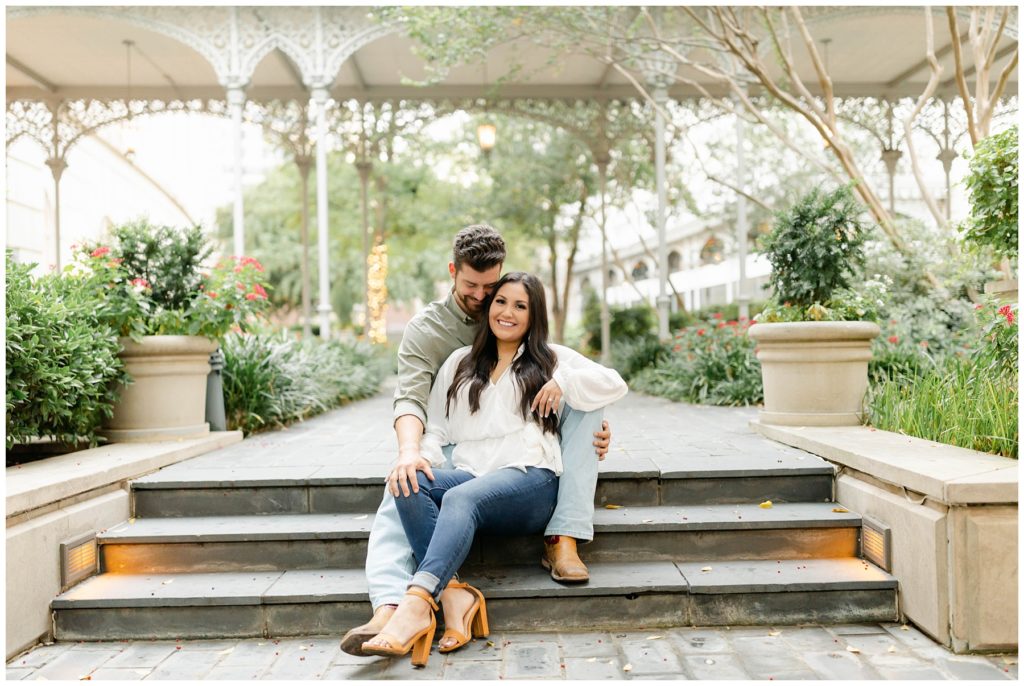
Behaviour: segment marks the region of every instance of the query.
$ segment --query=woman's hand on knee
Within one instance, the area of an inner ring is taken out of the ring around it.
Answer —
[[[398,463],[389,474],[387,478],[387,487],[394,497],[398,497],[400,493],[408,498],[411,493],[419,493],[419,488],[417,472],[422,471],[429,480],[434,481],[430,462],[417,451],[400,452]]]

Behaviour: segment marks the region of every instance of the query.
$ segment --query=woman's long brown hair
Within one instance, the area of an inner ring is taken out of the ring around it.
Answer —
[[[457,401],[459,390],[465,383],[470,382],[468,396],[471,414],[479,410],[481,392],[487,387],[491,374],[498,362],[497,341],[489,323],[489,312],[492,302],[504,284],[521,283],[526,291],[528,302],[529,325],[523,339],[524,351],[511,365],[511,372],[520,392],[520,408],[524,420],[530,420],[532,401],[543,385],[551,379],[557,363],[557,357],[547,343],[548,325],[545,292],[537,276],[523,272],[511,272],[501,278],[483,304],[483,321],[468,355],[461,360],[447,393],[446,412],[448,417],[452,403]],[[559,421],[554,412],[543,418],[534,410],[532,419],[541,425],[543,431],[559,435]]]

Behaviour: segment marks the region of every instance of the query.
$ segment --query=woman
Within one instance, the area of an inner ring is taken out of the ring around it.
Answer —
[[[453,578],[469,552],[475,533],[524,534],[542,531],[554,510],[562,468],[558,431],[558,397],[579,410],[594,411],[626,395],[626,385],[618,374],[565,347],[547,344],[548,326],[544,290],[537,276],[515,271],[502,277],[483,306],[488,318],[471,346],[455,351],[438,372],[428,402],[428,423],[420,452],[436,467],[445,465],[441,446],[453,444],[452,469],[433,469],[433,480],[418,472],[419,492],[406,496],[394,489],[398,511],[418,564],[406,595],[381,633],[361,646],[367,654],[397,656],[412,652],[412,664],[423,667],[428,661],[439,599],[444,608],[447,629],[440,643],[440,652],[449,652],[488,632],[485,597],[478,590]]]

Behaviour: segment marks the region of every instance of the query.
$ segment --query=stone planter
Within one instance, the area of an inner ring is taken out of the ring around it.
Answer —
[[[119,354],[135,382],[122,388],[119,402],[115,405],[113,417],[105,423],[103,435],[113,442],[157,441],[199,437],[209,433],[209,426],[205,419],[206,387],[210,355],[217,347],[217,341],[195,336],[146,336],[139,344],[126,337],[119,340],[124,350]]]
[[[986,282],[984,290],[986,295],[996,296],[1000,304],[1012,304],[1018,302],[1018,279],[1005,279],[1005,280]]]
[[[871,321],[840,322],[759,323],[751,326],[747,333],[757,342],[758,350],[756,355],[762,366],[765,402],[759,416],[762,423],[795,426],[824,426],[857,425],[862,424],[863,400],[867,387],[867,365],[871,357],[871,341],[881,333],[879,327]]]

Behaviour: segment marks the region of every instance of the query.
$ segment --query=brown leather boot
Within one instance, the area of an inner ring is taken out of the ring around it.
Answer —
[[[343,651],[349,654],[364,657],[370,656],[362,650],[362,644],[370,640],[382,631],[385,625],[396,610],[396,605],[382,605],[376,609],[372,618],[368,623],[352,629],[346,633],[341,642],[340,646]]]
[[[551,572],[552,578],[557,581],[567,583],[580,583],[589,581],[589,573],[587,568],[577,555],[576,540],[568,536],[550,536],[545,539],[545,555],[541,561],[542,566]]]

